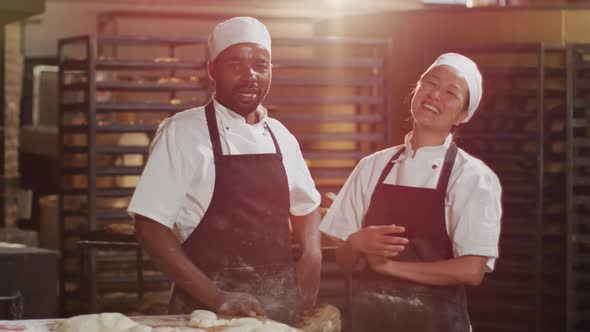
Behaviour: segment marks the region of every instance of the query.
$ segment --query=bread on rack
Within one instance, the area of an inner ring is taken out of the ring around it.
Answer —
[[[127,223],[113,223],[115,224],[110,224],[106,226],[105,227],[105,231],[109,234],[130,235],[134,235],[135,231],[135,228],[133,224]]]

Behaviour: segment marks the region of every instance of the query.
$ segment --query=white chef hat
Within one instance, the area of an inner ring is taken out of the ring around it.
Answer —
[[[429,71],[437,66],[446,65],[456,69],[459,75],[466,80],[469,92],[469,97],[468,114],[463,121],[464,124],[471,119],[477,108],[481,100],[483,91],[481,74],[475,62],[465,56],[455,53],[447,53],[438,57],[438,58],[425,72],[422,76],[423,76]]]
[[[210,60],[213,61],[222,51],[231,46],[240,43],[253,43],[258,44],[265,48],[271,54],[271,40],[270,35],[265,25],[256,19],[251,17],[235,17],[218,24],[211,33],[208,39],[208,45]]]

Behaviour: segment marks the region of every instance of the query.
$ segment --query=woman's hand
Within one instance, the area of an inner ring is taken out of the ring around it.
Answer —
[[[393,263],[394,264],[391,260],[384,256],[380,255],[367,255],[366,257],[369,267],[374,271],[380,274],[389,275],[388,270],[392,268]]]
[[[391,257],[396,256],[403,250],[408,242],[407,238],[391,235],[394,234],[399,234],[405,232],[405,228],[400,226],[392,225],[388,225],[384,226],[369,226],[362,229],[357,232],[350,235],[347,241],[353,251],[369,255],[377,255],[385,257]]]

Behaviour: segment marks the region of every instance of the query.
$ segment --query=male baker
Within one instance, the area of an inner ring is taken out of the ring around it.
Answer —
[[[294,323],[302,310],[312,307],[317,296],[321,260],[319,227],[320,219],[319,208],[320,198],[295,138],[280,122],[270,117],[261,103],[269,91],[271,80],[271,39],[268,31],[262,23],[252,17],[236,17],[217,25],[209,36],[208,45],[209,55],[208,72],[215,85],[214,98],[205,105],[179,113],[161,123],[150,149],[150,156],[128,209],[134,217],[137,237],[154,262],[175,284],[170,304],[170,314],[188,313],[196,309],[206,309],[229,315],[262,315],[289,324]],[[293,239],[299,244],[302,253],[296,262],[292,256]]]

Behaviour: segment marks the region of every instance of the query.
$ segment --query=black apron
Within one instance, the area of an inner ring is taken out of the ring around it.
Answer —
[[[200,223],[182,245],[190,260],[214,282],[222,291],[250,293],[259,300],[269,318],[291,325],[296,321],[299,311],[299,292],[296,280],[289,225],[289,209],[290,205],[288,181],[279,146],[275,137],[266,123],[277,153],[230,155],[223,155],[213,102],[209,102],[205,108],[207,123],[213,150],[215,166],[215,183],[211,202]],[[169,314],[185,314],[197,309],[206,309],[211,310],[179,288],[175,287],[170,303]]]
[[[379,274],[367,267],[362,273],[358,289],[352,299],[354,332],[403,331],[436,332],[468,332],[470,328],[464,286],[430,286]],[[447,234],[445,219],[445,199],[448,183],[457,153],[457,146],[452,142],[446,154],[436,189],[384,184],[383,182],[404,149],[398,152],[383,170],[371,199],[371,202],[363,226],[395,224],[406,228],[405,236],[410,240],[404,251],[392,260],[411,262],[426,262],[451,259],[453,255],[451,242]]]

